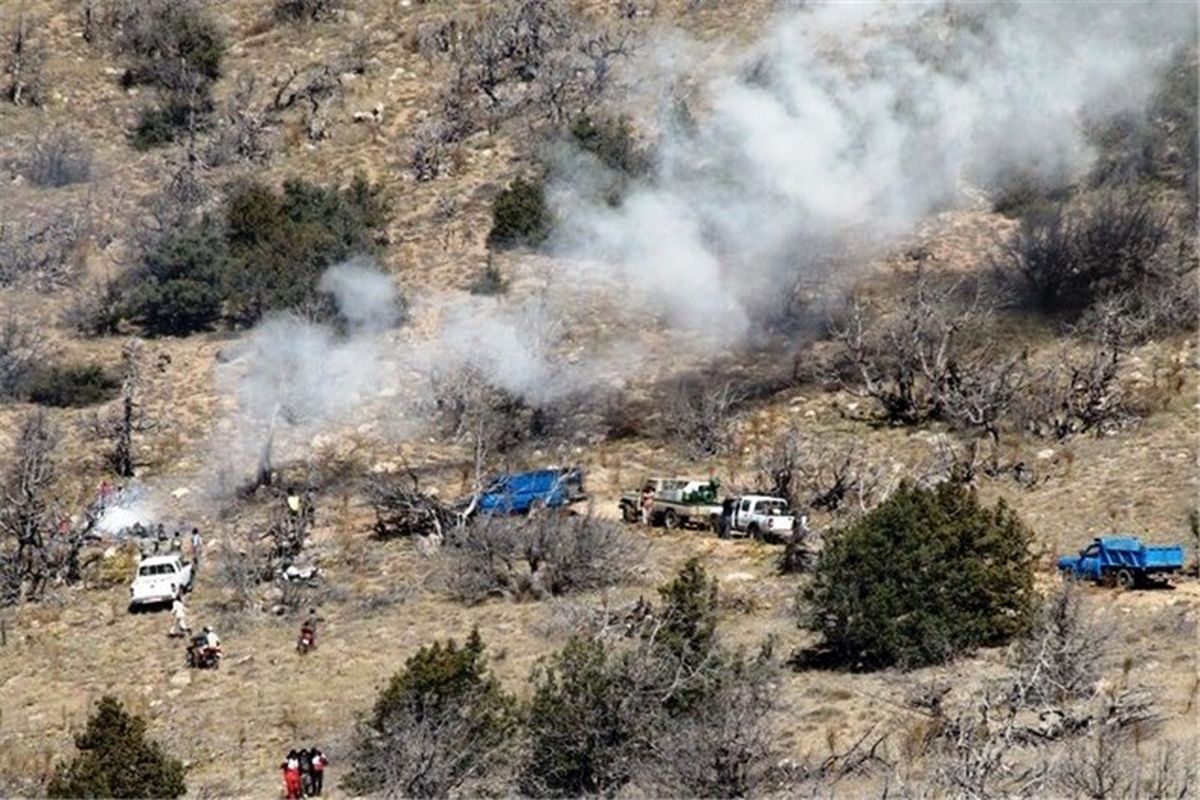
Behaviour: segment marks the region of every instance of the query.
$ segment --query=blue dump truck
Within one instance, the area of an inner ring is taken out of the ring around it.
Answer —
[[[1184,549],[1182,545],[1160,546],[1146,546],[1136,537],[1129,536],[1098,537],[1076,556],[1065,556],[1058,559],[1058,567],[1062,576],[1078,580],[1091,580],[1097,583],[1129,589],[1165,580],[1167,576],[1182,569],[1184,565]]]
[[[492,479],[478,495],[464,498],[457,503],[458,508],[465,516],[480,515],[488,516],[526,514],[541,508],[560,508],[585,499],[582,469],[577,467],[566,469],[546,469],[527,472],[501,475]]]

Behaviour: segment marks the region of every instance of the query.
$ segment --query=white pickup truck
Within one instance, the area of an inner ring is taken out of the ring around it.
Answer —
[[[783,498],[754,495],[746,495],[734,499],[733,513],[730,522],[730,532],[734,534],[743,534],[756,539],[785,539],[791,536],[796,521],[786,502]]]
[[[192,564],[184,562],[179,554],[146,557],[138,563],[137,572],[130,587],[130,609],[151,604],[170,602],[191,588],[193,575]]]

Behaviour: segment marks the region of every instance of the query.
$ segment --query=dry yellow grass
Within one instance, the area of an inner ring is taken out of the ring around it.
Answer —
[[[369,708],[378,686],[423,643],[482,629],[496,670],[507,686],[520,694],[535,660],[559,647],[567,635],[556,603],[490,602],[467,609],[446,599],[432,580],[433,564],[407,543],[380,544],[367,539],[369,517],[355,496],[321,496],[317,542],[329,565],[329,579],[347,595],[324,606],[319,650],[303,660],[292,649],[297,620],[256,617],[223,634],[228,656],[220,672],[187,672],[180,642],[166,638],[166,614],[127,614],[125,588],[65,590],[54,600],[3,614],[8,643],[0,648],[0,776],[43,774],[71,749],[71,738],[100,694],[113,693],[150,720],[152,733],[188,762],[191,792],[211,796],[276,796],[279,755],[293,745],[318,743],[334,756],[335,780],[355,717]],[[293,118],[264,177],[339,181],[357,170],[385,183],[396,207],[385,262],[408,288],[462,289],[484,264],[489,200],[494,189],[522,169],[525,153],[509,134],[474,137],[464,149],[464,167],[446,181],[412,184],[401,169],[403,139],[441,79],[440,68],[412,51],[407,40],[420,21],[444,13],[443,4],[358,0],[348,20],[301,27],[264,27],[262,1],[231,0],[217,4],[232,39],[227,74],[256,74],[265,86],[278,75],[344,49],[356,36],[370,37],[373,65],[366,75],[350,83],[327,140],[309,144]],[[1005,497],[1035,529],[1048,559],[1101,533],[1124,529],[1156,541],[1181,540],[1197,495],[1198,420],[1195,340],[1147,345],[1130,368],[1156,409],[1139,427],[1108,438],[1080,437],[1062,445],[1016,439],[1012,445],[1041,478],[1029,491],[1008,480],[982,482],[985,498]],[[48,19],[50,98],[44,111],[0,107],[0,164],[17,155],[37,130],[64,124],[76,127],[97,151],[97,177],[89,187],[68,190],[95,208],[98,225],[116,238],[86,254],[88,274],[102,276],[128,266],[129,221],[138,205],[160,185],[168,165],[163,153],[136,154],[124,139],[143,97],[122,91],[115,80],[119,64],[79,39],[76,2],[41,0],[27,4]],[[705,463],[687,462],[666,441],[615,441],[571,454],[587,468],[597,514],[615,516],[619,491],[649,473],[718,474],[735,485],[753,477],[753,448],[792,426],[817,443],[856,441],[872,459],[903,473],[932,456],[931,433],[878,429],[844,414],[855,399],[804,386],[758,406],[739,423],[740,445],[732,455]],[[988,651],[941,668],[869,675],[784,671],[775,726],[785,755],[823,757],[879,722],[919,737],[919,721],[898,705],[909,688],[937,679],[951,681],[962,700],[1000,669],[1004,653]],[[1173,592],[1086,591],[1088,608],[1118,623],[1105,663],[1107,680],[1123,681],[1123,662],[1131,659],[1128,680],[1156,688],[1169,721],[1161,736],[1187,742],[1197,721],[1196,619],[1200,611],[1200,584],[1188,580]],[[635,583],[569,602],[617,604],[651,592],[689,555],[698,554],[723,584],[722,635],[747,648],[775,635],[780,653],[810,643],[790,618],[796,582],[773,575],[774,548],[694,533],[653,534]],[[192,482],[219,403],[213,385],[213,363],[226,338],[215,335],[152,342],[146,359],[170,358],[149,376],[148,413],[164,423],[138,438],[147,483],[167,490]],[[873,265],[875,276],[912,268],[902,251],[919,243],[941,269],[972,269],[982,265],[994,234],[1010,224],[981,210],[931,219],[897,254]],[[659,25],[676,19],[713,46],[712,58],[753,34],[770,3],[723,3],[680,18],[686,0],[659,3]],[[62,501],[76,508],[101,479],[105,444],[85,435],[87,411],[53,412],[64,433]],[[398,458],[432,468],[444,496],[457,494],[461,448],[441,442],[365,440],[352,453],[360,466]],[[113,363],[124,339],[77,340],[56,325],[53,344],[63,353]],[[32,213],[66,195],[15,183],[5,186],[0,209]],[[68,298],[4,291],[0,298],[30,318],[55,320]],[[204,571],[190,605],[194,626],[217,618],[219,592]],[[195,514],[213,543],[244,519],[222,519],[184,499],[173,512]],[[0,452],[6,452],[26,407],[0,405]],[[384,123],[376,130],[346,120],[379,102],[385,105]],[[439,198],[453,198],[459,209],[449,224],[434,221]],[[217,183],[239,176],[243,168],[224,168],[211,177]],[[1053,343],[1033,330],[1029,342],[1049,354]],[[218,103],[232,90],[228,79],[218,84]],[[910,751],[906,768],[920,772]]]

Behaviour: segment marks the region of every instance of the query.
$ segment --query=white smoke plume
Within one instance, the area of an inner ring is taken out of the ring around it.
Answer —
[[[670,43],[673,59],[656,55],[632,66],[638,84],[663,87],[658,97],[644,95],[628,110],[666,110],[638,118],[642,130],[658,131],[656,170],[617,205],[595,189],[596,178],[571,172],[552,189],[562,223],[556,244],[558,254],[585,260],[619,285],[636,287],[630,298],[671,325],[736,339],[832,246],[892,241],[930,213],[963,202],[969,190],[992,185],[1015,169],[1051,183],[1077,178],[1093,159],[1083,132],[1087,120],[1142,107],[1153,89],[1155,72],[1176,45],[1196,41],[1195,4],[1047,3],[945,4],[818,3],[780,17],[760,43],[701,84],[691,99],[693,119],[679,119],[670,92],[715,67],[697,56],[701,49]],[[655,81],[647,75],[650,65],[669,65]]]
[[[362,262],[333,267],[320,281],[347,322],[344,332],[289,316],[267,320],[248,336],[238,357],[221,369],[221,381],[234,406],[222,430],[218,461],[244,476],[268,445],[302,455],[318,432],[364,419],[393,433],[417,431],[428,408],[429,376],[469,366],[500,387],[538,404],[610,379],[615,366],[635,364],[640,344],[625,315],[659,320],[701,352],[741,341],[826,254],[850,245],[886,246],[931,212],[957,206],[1015,169],[1051,183],[1078,178],[1093,159],[1084,133],[1087,121],[1146,104],[1156,73],[1174,46],[1195,41],[1197,9],[1191,4],[1007,3],[964,5],[924,4],[827,3],[787,12],[773,22],[760,42],[729,60],[706,59],[704,49],[670,37],[631,64],[630,107],[642,130],[655,132],[656,163],[649,177],[628,187],[619,204],[609,203],[610,178],[593,158],[576,154],[562,160],[550,194],[561,225],[551,246],[556,257],[543,292],[531,297],[414,296],[412,313],[434,321],[423,330],[393,328],[403,312],[393,281]],[[564,359],[563,342],[610,309],[610,337],[576,346],[574,359]],[[690,114],[677,113],[673,89],[691,83]]]

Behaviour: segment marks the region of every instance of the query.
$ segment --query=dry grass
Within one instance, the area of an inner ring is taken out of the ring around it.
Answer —
[[[294,652],[295,620],[250,616],[225,639],[228,657],[220,672],[186,672],[180,642],[166,638],[167,615],[125,613],[127,563],[114,559],[99,570],[106,588],[66,590],[59,601],[2,613],[8,642],[0,648],[0,793],[17,777],[44,775],[101,694],[114,693],[151,721],[151,732],[187,761],[194,794],[268,796],[277,793],[279,755],[293,745],[320,743],[333,757],[336,782],[347,734],[382,684],[420,645],[479,627],[490,645],[496,672],[518,694],[536,660],[559,646],[568,634],[550,603],[487,602],[467,609],[450,601],[428,581],[433,564],[409,543],[369,541],[370,514],[349,489],[319,498],[315,542],[328,574],[345,595],[325,605],[318,651],[301,660]],[[484,264],[490,194],[523,166],[524,153],[510,136],[478,136],[465,144],[463,169],[447,181],[411,184],[399,169],[400,144],[440,79],[439,68],[412,51],[408,39],[421,20],[443,13],[443,4],[358,0],[348,20],[300,27],[265,26],[261,1],[231,0],[218,5],[232,38],[228,74],[256,73],[264,80],[340,50],[364,31],[371,37],[374,66],[349,85],[327,140],[309,144],[297,119],[289,120],[280,151],[265,171],[271,180],[298,173],[332,182],[359,170],[386,183],[397,208],[385,263],[408,288],[466,289]],[[1053,557],[1103,533],[1122,529],[1156,541],[1181,541],[1197,495],[1198,415],[1194,339],[1147,344],[1128,368],[1149,416],[1138,428],[1107,438],[1079,438],[1060,445],[1014,438],[1007,454],[1032,466],[1039,482],[1027,491],[1011,480],[983,481],[982,494],[1010,501],[1039,534],[1047,586]],[[44,114],[0,107],[0,166],[45,126],[76,125],[97,154],[92,184],[55,191],[91,200],[108,243],[85,254],[88,274],[99,277],[128,265],[128,219],[164,175],[164,153],[135,154],[123,138],[142,100],[116,85],[117,64],[77,38],[76,2],[39,0],[51,39],[50,100]],[[596,515],[616,518],[616,496],[648,474],[719,475],[728,486],[753,482],[755,451],[792,426],[816,443],[854,443],[896,477],[916,469],[934,453],[934,432],[879,429],[857,419],[856,399],[803,384],[755,405],[737,423],[730,453],[708,461],[687,461],[670,443],[635,437],[571,453],[586,467]],[[901,705],[909,689],[935,680],[951,682],[963,698],[1002,667],[1003,653],[987,651],[944,667],[903,674],[784,673],[775,725],[778,739],[789,756],[824,758],[878,723],[908,733],[892,743],[895,757],[919,772],[920,721]],[[213,385],[213,365],[226,339],[211,335],[153,342],[146,355],[163,368],[148,370],[147,413],[162,423],[136,439],[146,483],[165,492],[190,488],[165,511],[201,525],[210,544],[250,518],[222,518],[198,501],[211,429],[221,403]],[[630,585],[573,599],[581,604],[616,606],[653,592],[689,555],[698,554],[722,583],[723,631],[733,644],[751,648],[772,635],[781,653],[812,643],[790,617],[796,581],[774,576],[775,547],[693,533],[640,532],[648,548]],[[1195,641],[1200,585],[1192,580],[1169,592],[1084,591],[1089,608],[1120,624],[1105,664],[1106,681],[1153,685],[1170,720],[1158,736],[1187,742],[1200,708]],[[994,235],[1012,223],[979,210],[930,219],[898,253],[865,267],[885,292],[889,276],[912,271],[906,251],[923,247],[927,268],[972,269],[984,263]],[[361,470],[382,462],[417,464],[446,498],[459,493],[463,449],[437,441],[394,442],[334,430],[337,451],[324,453],[328,473]],[[76,508],[101,480],[106,445],[85,435],[86,411],[62,410],[52,415],[64,430],[62,502]],[[706,4],[684,22],[720,59],[760,23],[768,2]],[[58,325],[51,332],[57,349],[76,358],[116,363],[123,338],[77,341]],[[6,290],[0,298],[33,318],[57,320],[69,297]],[[0,212],[21,213],[64,195],[13,183],[6,181]],[[518,294],[554,265],[506,256],[500,263]],[[203,571],[190,605],[194,627],[216,619],[218,594]],[[25,408],[0,405],[0,453],[5,453]],[[795,343],[782,343],[755,356],[748,372],[795,358]],[[1010,333],[1048,358],[1056,343],[1036,325]],[[384,123],[375,131],[346,120],[378,102],[385,105]],[[452,221],[438,221],[437,206],[447,196],[458,206]],[[659,2],[661,25],[688,1]],[[237,167],[216,170],[214,184],[239,175]],[[235,83],[226,79],[217,85],[219,103]]]

